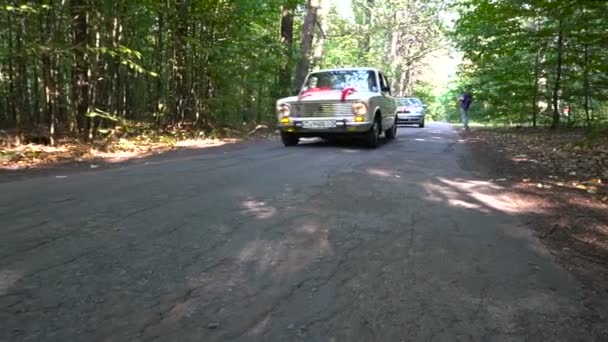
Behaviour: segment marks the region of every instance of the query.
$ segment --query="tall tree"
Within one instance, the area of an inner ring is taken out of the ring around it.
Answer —
[[[304,79],[310,68],[312,53],[312,48],[315,26],[317,18],[317,11],[319,7],[319,0],[307,0],[306,15],[302,28],[302,36],[300,48],[300,58],[297,69],[295,80],[296,86],[300,86],[304,81]]]
[[[89,76],[88,78],[89,66],[87,54],[89,45],[87,16],[88,12],[87,4],[86,0],[71,0],[72,31],[74,51],[73,94],[73,102],[75,111],[73,115],[75,128],[80,131],[85,139],[89,139],[90,119],[87,115],[89,112]]]
[[[292,76],[293,41],[294,17],[293,11],[294,10],[291,4],[287,4],[282,7],[281,22],[281,41],[284,54],[284,61],[280,69],[279,76],[279,95],[287,95],[292,89],[292,84],[291,80]]]

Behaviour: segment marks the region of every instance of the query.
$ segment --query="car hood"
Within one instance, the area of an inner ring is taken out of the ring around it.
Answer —
[[[329,90],[327,91],[323,91],[306,93],[304,92],[297,96],[293,96],[280,99],[277,102],[277,104],[288,103],[298,103],[296,102],[304,103],[308,102],[331,101],[342,101],[344,96],[344,101],[349,101],[358,100],[365,101],[373,96],[377,95],[376,93],[363,91],[356,91],[352,92],[344,93],[340,90]]]

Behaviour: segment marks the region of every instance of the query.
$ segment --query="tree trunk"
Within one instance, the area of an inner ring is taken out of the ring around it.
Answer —
[[[584,49],[584,85],[583,83],[584,89],[584,105],[586,125],[587,129],[591,126],[591,122],[589,106],[590,92],[589,69],[589,48],[588,44],[585,44]]]
[[[27,93],[27,64],[25,48],[24,49],[25,29],[25,14],[18,14],[17,17],[15,42],[16,44],[16,51],[15,62],[17,71],[16,76],[16,94],[13,95],[15,99],[16,107],[15,115],[16,139],[16,143],[20,145],[23,139],[24,118],[29,115],[29,105]]]
[[[113,98],[111,108],[113,107],[113,111],[122,118],[126,118],[126,106],[124,92],[125,94],[125,85],[126,83],[124,69],[121,65],[119,60],[115,58],[112,66],[111,66],[113,81],[113,86],[111,90],[111,95]],[[113,38],[112,47],[115,49],[122,45],[124,40],[123,31],[124,30],[123,23],[123,13],[118,12],[116,17],[114,20]],[[121,7],[119,7],[120,12]]]
[[[13,48],[14,44],[13,37],[13,30],[8,30],[8,57],[7,55],[8,63],[8,68],[9,90],[7,99],[8,99],[9,116],[12,121],[12,125],[16,123],[17,114],[16,101],[15,91],[16,85],[15,83],[16,81],[14,65],[14,52]],[[7,22],[10,28],[13,24],[13,17],[11,13],[7,11]]]
[[[281,97],[290,94],[292,90],[292,85],[291,81],[292,71],[293,45],[293,27],[294,23],[293,14],[293,9],[287,6],[283,8],[281,19],[281,41],[283,48],[285,61],[279,73],[279,87],[278,96]]]
[[[300,87],[303,83],[306,76],[309,71],[311,58],[313,37],[314,37],[314,29],[316,20],[317,12],[319,5],[319,0],[307,0],[307,12],[303,28],[301,44],[301,53],[296,75],[296,86]]]
[[[43,104],[43,111],[46,122],[48,125],[48,131],[51,146],[55,144],[55,119],[56,85],[52,73],[53,66],[50,53],[45,51],[42,55],[41,59],[42,65],[42,74],[44,91]],[[45,14],[44,23],[44,30],[40,30],[45,32],[45,44],[50,45],[54,39],[54,26],[51,14],[52,13],[48,12]]]
[[[187,92],[186,87],[186,54],[187,42],[186,42],[188,30],[187,23],[188,11],[188,0],[178,0],[176,4],[178,8],[175,19],[174,40],[174,50],[173,85],[174,101],[172,110],[173,112],[173,123],[183,123],[185,118]]]
[[[318,23],[320,27],[320,34],[316,36],[316,40],[314,45],[313,60],[313,68],[317,70],[322,68],[324,46],[329,29],[329,16],[331,7],[331,3],[327,0],[320,0],[320,8],[318,12],[316,23]]]
[[[395,95],[402,95],[402,86],[401,82],[402,76],[402,61],[400,57],[399,50],[399,43],[401,31],[395,29],[390,31],[390,49],[389,56],[390,64],[391,68],[395,74],[393,78],[391,87]],[[392,20],[393,24],[396,24],[400,22],[400,11],[396,11],[393,15]]]
[[[32,100],[29,112],[30,114],[29,122],[34,126],[39,125],[41,121],[40,118],[41,111],[40,100],[40,87],[42,82],[40,73],[38,63],[31,63],[32,77],[32,84],[30,87],[28,81],[27,92],[27,97]]]
[[[157,48],[156,71],[158,75],[155,81],[155,102],[156,120],[157,124],[160,122],[162,110],[161,106],[162,100],[162,77],[164,76],[163,69],[163,65],[164,41],[163,36],[165,28],[164,23],[165,23],[163,10],[158,13],[158,21],[157,44]]]
[[[532,104],[532,127],[537,128],[538,103],[539,91],[538,86],[539,88],[540,58],[540,51],[537,51],[535,55],[534,74],[534,86]]]
[[[99,84],[100,72],[103,68],[100,57],[99,52],[101,45],[100,27],[102,18],[101,19],[99,11],[91,11],[89,15],[90,16],[88,26],[89,31],[88,35],[93,39],[94,52],[89,55],[88,63],[89,65],[89,83],[88,96],[90,104],[89,107],[89,111],[93,111],[97,108],[104,107],[101,102],[102,97],[99,93],[100,89]],[[94,118],[87,118],[89,122],[87,129],[87,140],[94,140],[98,126],[101,122],[100,118],[92,117]]]
[[[361,37],[360,37],[358,46],[359,48],[359,58],[365,60],[370,49],[371,45],[372,36],[371,32],[372,28],[372,24],[374,20],[372,9],[374,5],[374,0],[363,0],[364,14],[363,32],[361,32]]]
[[[73,41],[75,65],[73,79],[73,102],[78,131],[81,133],[85,140],[88,140],[88,134],[90,127],[90,121],[87,115],[89,108],[89,85],[87,53],[88,39],[88,32],[87,15],[86,0],[72,0],[71,5]]]
[[[556,70],[555,81],[552,100],[553,104],[553,111],[551,127],[553,130],[559,126],[560,120],[559,99],[561,87],[562,68],[563,58],[563,19],[560,17],[559,22],[557,48],[557,55]]]

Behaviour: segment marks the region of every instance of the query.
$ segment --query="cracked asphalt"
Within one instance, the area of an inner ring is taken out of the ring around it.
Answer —
[[[88,172],[39,176],[0,183],[0,341],[531,341],[605,341],[606,323],[599,322],[586,304],[587,292],[570,274],[561,268],[527,228],[520,216],[534,210],[503,195],[500,185],[486,180],[454,130],[448,124],[430,124],[426,129],[400,128],[398,139],[372,151],[356,144],[330,144],[311,142],[288,149],[274,141],[203,151],[186,156]]]

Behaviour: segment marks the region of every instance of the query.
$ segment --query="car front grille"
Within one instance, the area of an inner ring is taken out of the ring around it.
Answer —
[[[309,102],[293,104],[292,107],[293,111],[292,116],[297,117],[316,117],[339,116],[348,116],[352,115],[352,111],[351,107],[353,102],[352,101],[346,102],[330,102],[324,101],[322,102]]]

